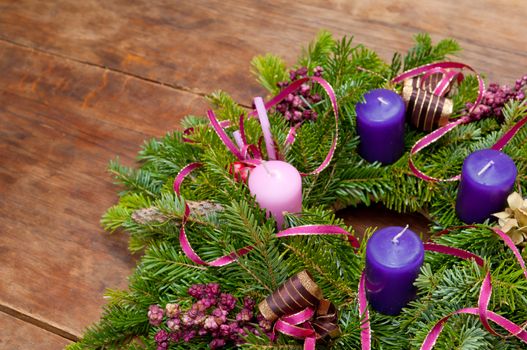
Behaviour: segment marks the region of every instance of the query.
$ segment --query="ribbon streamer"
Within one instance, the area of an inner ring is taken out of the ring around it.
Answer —
[[[188,239],[185,228],[190,214],[190,208],[186,202],[179,235],[179,241],[184,254],[192,261],[197,264],[218,267],[227,265],[235,261],[240,257],[249,253],[255,247],[247,246],[236,251],[209,262],[204,261],[193,249]],[[292,236],[311,235],[345,235],[354,248],[359,248],[359,243],[356,237],[351,233],[335,225],[305,225],[291,228],[278,232],[276,236],[279,238]],[[198,162],[191,163],[184,167],[176,176],[173,185],[173,189],[178,196],[181,196],[181,186],[185,178],[194,170],[199,168],[204,165]]]
[[[405,72],[393,79],[392,83],[399,83],[405,80],[423,75],[427,76],[431,74],[446,72],[444,77],[433,92],[443,94],[447,91],[447,87],[456,75],[459,79],[462,77],[460,72],[455,72],[451,73],[446,69],[467,69],[475,73],[478,80],[478,95],[474,104],[469,110],[467,115],[445,125],[427,135],[416,142],[411,149],[409,159],[409,166],[415,176],[424,180],[433,182],[444,181],[456,181],[461,177],[459,175],[446,179],[439,179],[428,175],[416,167],[412,158],[415,154],[439,140],[439,139],[459,125],[467,123],[472,121],[470,115],[481,102],[485,88],[484,82],[478,73],[471,67],[465,64],[457,62],[437,62],[418,67]]]
[[[259,304],[258,308],[263,316],[268,320],[272,322],[276,320],[273,329],[273,339],[277,332],[300,339],[304,339],[304,350],[311,350],[315,349],[316,339],[321,339],[327,336],[334,337],[340,335],[340,330],[338,326],[338,317],[336,307],[329,300],[323,299],[322,292],[318,285],[314,281],[309,273],[304,270],[285,281],[279,288]]]
[[[464,78],[461,72],[452,71],[452,69],[467,69],[475,73],[478,80],[478,95],[475,102],[465,115],[433,131],[416,142],[411,149],[409,159],[409,166],[415,176],[423,180],[433,182],[450,182],[460,180],[460,174],[446,179],[441,179],[430,176],[418,169],[414,162],[412,157],[425,148],[429,146],[437,141],[446,134],[461,124],[465,124],[474,121],[471,115],[481,102],[485,88],[484,82],[478,73],[471,67],[465,64],[457,62],[439,62],[421,66],[410,70],[403,73],[392,80],[393,83],[399,83],[407,79],[422,76],[423,83],[434,74],[443,74],[443,77],[434,89],[433,93],[439,96],[445,95],[452,81],[457,77],[458,82]],[[505,146],[518,132],[527,122],[527,116],[516,124],[499,139],[491,148],[497,150],[502,150]]]
[[[307,82],[312,81],[320,85],[326,92],[330,100],[332,109],[335,119],[335,134],[333,138],[331,146],[325,158],[322,162],[315,170],[306,173],[300,172],[302,176],[316,175],[323,171],[330,163],[334,155],[338,140],[338,108],[337,99],[333,89],[327,81],[319,77],[308,77],[294,81],[287,87],[265,104],[262,99],[258,97],[254,99],[256,109],[247,114],[248,118],[258,117],[259,118],[266,145],[267,154],[270,159],[284,159],[281,155],[277,154],[275,148],[266,111],[278,104],[290,94],[299,89],[302,84]],[[244,161],[252,165],[258,165],[262,159],[248,157],[238,148],[226,133],[221,123],[217,119],[213,111],[210,110],[206,112],[211,125],[224,144],[239,161]],[[286,138],[285,146],[291,145],[294,141],[296,136],[296,131],[299,126],[292,126]],[[245,146],[250,147],[255,145],[247,145],[244,129],[244,116],[240,116],[240,134]]]
[[[527,332],[520,326],[500,315],[488,310],[488,307],[492,293],[492,284],[490,270],[488,268],[480,290],[477,308],[464,308],[456,311],[440,319],[428,334],[420,348],[422,350],[431,350],[434,346],[445,324],[450,317],[456,314],[471,314],[479,316],[481,322],[487,331],[496,336],[505,337],[496,332],[489,324],[489,320],[504,328],[509,334],[527,343]],[[458,257],[465,260],[469,260],[473,259],[479,266],[484,267],[484,260],[480,257],[472,253],[459,249],[433,243],[425,243],[425,250],[446,254]],[[509,236],[497,228],[491,229],[503,239],[508,248],[513,252],[517,261],[521,268],[525,278],[527,279],[527,271],[525,263],[520,253]],[[464,226],[467,228],[472,228],[477,226]]]

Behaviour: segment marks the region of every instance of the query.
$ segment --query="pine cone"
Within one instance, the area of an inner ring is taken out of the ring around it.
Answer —
[[[505,209],[505,211],[493,214],[492,215],[498,218],[499,229],[508,234],[516,245],[524,247],[527,245],[527,199],[523,199],[519,193],[514,192],[508,196],[507,200],[509,207]]]
[[[132,213],[131,217],[135,222],[143,225],[150,224],[160,224],[170,219],[160,211],[157,207],[149,207],[136,210]],[[203,216],[205,217],[223,210],[223,207],[219,204],[213,202],[207,201],[186,201],[190,208],[190,216]]]

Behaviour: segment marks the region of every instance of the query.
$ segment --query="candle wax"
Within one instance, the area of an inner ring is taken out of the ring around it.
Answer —
[[[397,226],[392,226],[376,231],[368,241],[366,251],[366,291],[369,302],[376,311],[389,315],[397,315],[405,305],[415,297],[416,289],[413,284],[418,275],[424,259],[424,246],[417,234],[408,229],[399,237],[397,243],[392,240],[405,228]]]
[[[295,167],[286,162],[272,160],[259,165],[252,170],[249,176],[248,185],[250,192],[256,199],[261,208],[266,209],[268,213],[274,217],[277,223],[278,228],[282,228],[284,219],[283,212],[293,213],[300,212],[302,208],[302,180],[300,174]]]
[[[385,89],[375,89],[364,95],[365,103],[359,103],[356,105],[357,125],[357,132],[360,138],[359,153],[363,158],[370,162],[378,161],[384,164],[389,164],[394,162],[400,158],[404,151],[404,136],[405,114],[406,108],[403,99],[393,91]]]
[[[474,152],[467,157],[464,162],[462,168],[461,179],[458,191],[456,203],[456,212],[458,217],[463,221],[467,223],[481,223],[490,218],[492,214],[503,210],[506,204],[507,196],[512,192],[517,174],[517,169],[512,159],[504,153],[496,150],[488,149]]]

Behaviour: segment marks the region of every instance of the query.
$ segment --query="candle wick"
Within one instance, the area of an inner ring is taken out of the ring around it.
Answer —
[[[399,239],[406,231],[409,227],[409,225],[406,225],[404,229],[400,231],[397,235],[392,238],[392,243],[397,244],[399,244]]]
[[[381,97],[377,97],[378,101],[383,104],[387,105],[389,103]]]
[[[268,174],[269,175],[273,175],[272,173],[266,165],[266,161],[262,161],[262,165],[265,170]]]
[[[493,165],[494,165],[494,161],[492,160],[490,160],[477,174],[477,176],[480,176],[486,171]]]

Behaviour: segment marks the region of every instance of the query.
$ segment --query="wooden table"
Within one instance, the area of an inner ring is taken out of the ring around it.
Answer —
[[[178,127],[178,121],[186,114],[203,114],[207,105],[202,96],[216,89],[224,89],[245,105],[252,96],[263,93],[249,72],[249,61],[255,55],[274,51],[292,64],[300,49],[323,27],[339,36],[350,34],[388,59],[395,50],[406,50],[411,44],[412,35],[426,30],[436,39],[453,36],[465,49],[460,58],[496,81],[509,84],[527,71],[527,2],[523,0],[398,1],[250,1],[88,0],[74,1],[0,0],[0,349],[58,349],[81,335],[84,328],[99,318],[105,288],[124,288],[137,260],[127,252],[126,234],[107,235],[98,224],[102,213],[117,200],[117,188],[106,171],[107,161],[118,155],[124,163],[131,165],[142,141]],[[375,208],[350,210],[342,214],[361,231],[368,225],[410,222],[424,231],[426,222],[419,215],[403,216]]]

